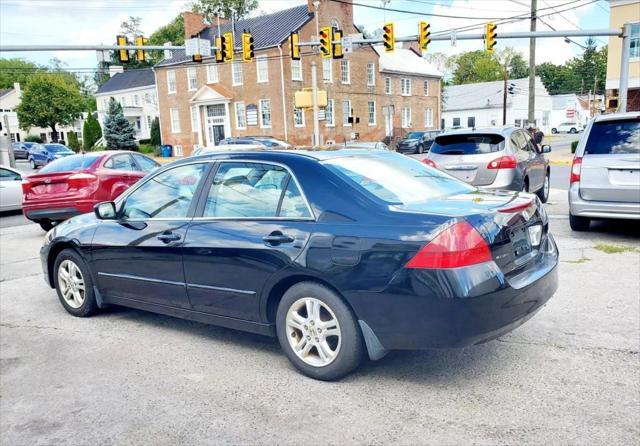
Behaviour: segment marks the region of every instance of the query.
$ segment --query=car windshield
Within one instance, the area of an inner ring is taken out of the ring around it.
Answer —
[[[51,152],[58,152],[71,151],[70,149],[63,145],[59,144],[46,144],[44,145],[47,150]]]
[[[390,204],[401,205],[426,201],[430,199],[474,191],[475,188],[412,158],[390,152],[380,152],[376,155],[361,155],[337,157],[323,161],[323,165],[359,188]]]
[[[436,137],[431,149],[431,153],[446,155],[458,155],[481,154],[496,152],[504,149],[504,137],[496,134],[452,134],[448,135],[443,135]]]
[[[79,155],[74,155],[62,158],[52,162],[41,169],[38,173],[50,173],[71,171],[75,171],[89,167],[98,159],[100,155],[94,154],[81,154]]]
[[[256,138],[256,141],[265,145],[269,147],[274,147],[278,146],[278,143],[272,140],[266,139],[262,139]]]
[[[640,154],[640,118],[635,119],[618,120],[595,122],[592,127],[585,148],[585,154]]]
[[[424,134],[424,132],[410,132],[406,135],[405,139],[417,139],[421,138]]]

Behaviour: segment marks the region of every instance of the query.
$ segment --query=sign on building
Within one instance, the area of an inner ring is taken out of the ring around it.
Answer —
[[[187,56],[192,56],[198,54],[204,57],[208,57],[211,56],[211,42],[207,39],[194,38],[185,40],[185,52]]]

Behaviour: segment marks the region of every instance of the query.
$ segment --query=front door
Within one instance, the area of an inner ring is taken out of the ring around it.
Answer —
[[[393,135],[393,113],[394,107],[392,106],[385,106],[383,109],[383,113],[385,125],[385,136],[390,137],[394,136]]]
[[[220,163],[210,186],[205,185],[199,211],[189,231],[184,247],[184,265],[188,294],[194,310],[212,314],[248,320],[258,320],[260,293],[266,281],[275,273],[293,262],[300,254],[306,245],[315,224],[310,210],[294,177],[283,167],[266,163],[228,161]]]
[[[149,179],[125,198],[119,211],[119,219],[102,221],[95,233],[92,245],[92,260],[99,290],[103,297],[116,303],[121,299],[182,308],[190,308],[185,288],[182,258],[182,248],[187,232],[195,206],[193,198],[209,164],[199,163],[175,167]]]
[[[220,141],[226,137],[225,126],[227,118],[226,113],[226,108],[225,104],[215,104],[206,106],[206,124],[207,146],[211,146],[218,145]]]

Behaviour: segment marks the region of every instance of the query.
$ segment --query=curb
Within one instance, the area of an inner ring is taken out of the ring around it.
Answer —
[[[562,166],[569,166],[573,163],[572,162],[571,160],[549,160],[549,164],[551,165]]]

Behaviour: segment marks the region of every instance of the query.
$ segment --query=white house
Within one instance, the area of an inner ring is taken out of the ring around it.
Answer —
[[[13,88],[0,90],[0,134],[5,137],[7,134],[4,121],[4,116],[7,115],[9,120],[9,131],[12,142],[24,141],[28,135],[39,136],[43,142],[50,142],[54,141],[51,128],[32,127],[25,130],[20,128],[20,124],[15,110],[21,101],[22,93],[21,85],[15,82]],[[77,120],[70,126],[56,126],[58,137],[58,141],[63,141],[68,142],[68,136],[69,132],[75,132],[79,140],[82,141],[82,130],[86,113],[83,113],[82,117]]]
[[[499,81],[450,86],[445,88],[443,100],[442,128],[456,127],[478,127],[499,126],[503,125],[503,101],[504,81]],[[525,126],[528,118],[528,78],[508,80],[506,85],[512,85],[513,93],[507,93],[506,125]],[[535,88],[535,118],[538,125],[544,133],[549,133],[551,126],[552,100],[540,78],[536,77]]]
[[[150,138],[150,131],[153,120],[159,116],[155,77],[152,69],[135,69],[126,71],[120,66],[111,66],[110,71],[110,79],[100,87],[95,95],[97,103],[98,119],[102,126],[108,108],[108,104],[111,97],[115,98],[122,106],[124,115],[134,126],[136,133],[136,140],[146,139]]]
[[[579,123],[585,126],[591,117],[600,112],[604,99],[604,95],[589,95],[563,94],[551,96],[553,108],[551,118],[551,126],[552,128],[566,122],[574,122]],[[589,109],[591,106],[591,112]]]

